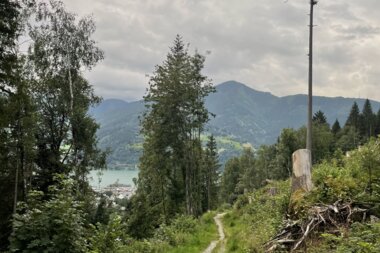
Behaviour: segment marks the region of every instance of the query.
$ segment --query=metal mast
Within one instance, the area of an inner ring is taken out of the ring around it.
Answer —
[[[313,15],[314,5],[316,5],[318,1],[314,0],[310,0],[310,15],[309,36],[309,67],[308,88],[308,115],[307,132],[306,149],[308,149],[311,154],[312,150],[312,99],[313,98],[312,91],[312,85],[313,77],[312,73],[313,67]]]

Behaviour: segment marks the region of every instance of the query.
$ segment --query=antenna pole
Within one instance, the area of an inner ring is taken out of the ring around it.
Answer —
[[[309,61],[308,92],[308,115],[307,132],[307,136],[306,147],[310,152],[311,155],[312,151],[312,101],[313,97],[312,92],[312,85],[313,77],[312,73],[313,67],[313,13],[314,7],[317,3],[317,1],[315,0],[310,0],[310,15],[309,36]]]

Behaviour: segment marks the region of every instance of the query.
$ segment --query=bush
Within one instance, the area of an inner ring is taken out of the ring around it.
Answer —
[[[196,230],[197,224],[197,220],[191,216],[184,215],[180,215],[182,216],[178,216],[172,223],[171,226],[175,231],[185,233],[192,233]]]
[[[163,242],[167,242],[169,245],[176,246],[184,243],[187,236],[195,232],[198,225],[198,221],[190,216],[182,215],[175,218],[169,226],[164,224],[160,226],[157,230],[154,237],[155,239]]]
[[[240,195],[237,199],[234,205],[235,210],[236,209],[240,209],[247,205],[249,202],[249,198],[248,196],[244,194],[245,195]]]
[[[125,232],[125,227],[122,223],[121,217],[115,214],[112,214],[109,220],[108,224],[97,223],[97,227],[93,232],[93,236],[90,240],[92,252],[107,253],[113,253],[118,249],[124,244],[128,242],[128,238]]]
[[[84,222],[84,216],[79,207],[79,203],[75,201],[71,193],[72,181],[59,178],[61,183],[56,186],[49,187],[50,196],[50,200],[43,200],[43,193],[35,191],[30,192],[28,204],[24,203],[19,206],[18,211],[14,216],[13,223],[13,232],[10,239],[10,252],[67,252],[86,252],[87,248],[87,244],[85,236]]]
[[[380,223],[369,224],[355,223],[351,225],[350,231],[343,231],[340,235],[331,234],[327,233],[321,235],[324,240],[326,242],[322,245],[314,246],[310,249],[310,252],[321,253],[334,252],[341,253],[352,252],[356,252],[375,253],[380,252]]]
[[[338,200],[350,200],[365,201],[378,199],[380,195],[380,139],[371,139],[368,143],[356,150],[349,153],[347,157],[337,159],[333,159],[332,163],[325,162],[315,167],[313,171],[313,180],[315,187],[309,197],[310,202],[332,203]]]
[[[312,203],[316,203],[320,202],[325,203],[333,203],[338,200],[350,200],[359,195],[365,188],[365,184],[357,172],[355,168],[339,167],[324,162],[314,168],[312,177],[314,185],[315,186],[310,195]]]

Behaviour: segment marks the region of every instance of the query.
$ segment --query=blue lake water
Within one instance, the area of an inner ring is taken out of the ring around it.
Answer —
[[[126,170],[105,170],[101,171],[97,170],[92,170],[88,176],[90,185],[94,187],[98,187],[100,186],[102,188],[114,183],[117,182],[121,184],[129,185],[134,186],[133,179],[138,177],[138,174],[139,170],[130,170],[124,169]],[[102,173],[102,175],[97,175],[98,171]],[[100,183],[99,181],[100,178]]]

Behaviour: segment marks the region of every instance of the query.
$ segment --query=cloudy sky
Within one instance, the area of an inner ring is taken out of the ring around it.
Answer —
[[[191,51],[197,50],[204,54],[209,51],[206,61],[205,73],[217,84],[229,80],[240,81],[257,90],[268,91],[279,96],[303,93],[307,92],[308,13],[310,0],[129,0],[63,0],[69,10],[81,16],[92,14],[98,27],[94,37],[105,52],[105,60],[86,75],[95,87],[97,93],[105,98],[120,98],[130,101],[140,99],[145,92],[148,81],[147,75],[152,73],[155,65],[162,63],[176,35],[180,34],[190,45]],[[372,98],[380,101],[380,0],[320,0],[315,10],[314,83],[314,95]]]

